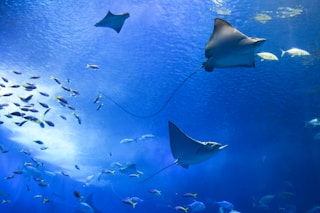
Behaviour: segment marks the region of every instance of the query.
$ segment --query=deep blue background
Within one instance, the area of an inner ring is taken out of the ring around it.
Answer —
[[[319,127],[305,126],[305,122],[319,116],[320,102],[319,42],[320,22],[318,2],[313,0],[303,1],[256,2],[252,1],[113,1],[15,1],[3,0],[0,4],[0,76],[24,84],[32,74],[42,76],[37,82],[38,87],[50,93],[49,103],[56,104],[50,116],[57,126],[42,129],[37,125],[28,125],[18,128],[3,116],[9,112],[1,111],[1,119],[6,122],[0,127],[1,145],[10,151],[0,155],[0,200],[11,200],[10,204],[0,204],[0,212],[79,212],[79,200],[72,195],[74,190],[79,191],[85,198],[92,193],[94,206],[102,212],[175,212],[173,206],[190,204],[189,200],[180,195],[187,192],[198,192],[198,200],[206,204],[206,212],[219,212],[215,201],[226,200],[232,202],[239,212],[279,212],[282,207],[295,206],[297,212],[304,212],[320,204],[320,141],[313,138],[319,131]],[[201,70],[182,86],[165,109],[159,115],[146,119],[136,118],[124,112],[111,102],[106,96],[110,97],[134,114],[147,115],[159,110],[178,84],[204,61],[204,47],[212,32],[215,17],[225,19],[246,35],[267,38],[266,43],[257,50],[275,53],[281,60],[261,62],[257,56],[255,68],[216,69],[212,74]],[[175,161],[170,153],[167,120],[173,121],[190,136],[202,141],[216,141],[230,146],[206,162],[192,166],[187,170],[178,166],[173,166],[143,184],[136,184],[137,180],[119,172],[87,187],[83,187],[87,176],[95,175],[103,169],[111,169],[110,163],[115,161],[136,163],[138,169],[144,172],[140,179]],[[39,187],[29,172],[10,180],[3,179],[17,169],[23,169],[23,163],[31,158],[19,152],[21,148],[31,151],[32,156],[46,164],[38,170],[50,185],[45,188]],[[130,17],[119,34],[108,28],[98,28],[93,25],[106,15],[108,10],[117,13],[130,12]],[[81,126],[77,123],[70,111],[60,107],[52,97],[63,94],[72,103],[82,120]],[[280,48],[286,50],[294,46],[311,52],[309,57],[280,57]],[[50,75],[58,78],[65,84],[78,90],[82,95],[75,97],[70,97],[50,79]],[[253,207],[263,195],[278,195],[270,202],[268,211]],[[155,134],[155,139],[129,144],[118,144],[124,138],[135,138],[145,134]],[[145,201],[134,209],[122,203],[121,199],[137,195]],[[280,6],[301,9],[302,13],[292,17],[279,17]],[[36,134],[50,146],[47,151],[40,151],[33,142]],[[99,93],[103,93],[103,107],[98,111],[92,101]],[[264,24],[254,19],[257,13],[268,14],[273,18]],[[46,204],[32,197],[40,193],[52,201]],[[162,196],[157,197],[147,192],[154,187],[162,191]],[[8,98],[1,97],[1,103],[12,103],[20,93]],[[87,63],[100,65],[100,70],[85,69]],[[217,10],[231,10],[230,16],[218,14]],[[282,192],[290,192],[294,195],[286,198],[278,196]],[[62,113],[68,116],[67,121],[63,121],[55,115]],[[18,70],[22,72],[21,76],[13,74],[10,70]],[[60,171],[67,171],[72,177],[62,176]],[[55,172],[55,176],[49,175],[44,171]],[[75,163],[81,167],[80,171],[74,168]],[[30,186],[31,192],[26,191],[26,185]]]

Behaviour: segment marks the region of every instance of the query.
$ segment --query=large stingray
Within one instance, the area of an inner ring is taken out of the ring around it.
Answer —
[[[255,67],[254,56],[255,48],[263,44],[267,39],[261,38],[249,37],[242,33],[225,20],[216,17],[214,24],[214,29],[209,40],[206,45],[205,50],[205,56],[207,59],[202,64],[202,65],[190,74],[176,87],[168,98],[160,108],[156,111],[148,115],[138,115],[128,110],[108,96],[106,94],[105,96],[124,111],[129,114],[135,117],[143,118],[147,118],[152,117],[158,114],[163,111],[173,97],[183,84],[202,68],[209,72],[213,71],[214,68],[248,67]]]
[[[118,15],[111,13],[109,10],[107,14],[107,15],[100,21],[94,25],[97,27],[108,27],[114,29],[118,34],[122,28],[123,25],[125,21],[129,16],[129,13],[117,14]]]
[[[263,38],[249,37],[239,31],[226,21],[222,19],[216,18],[214,25],[214,30],[205,48],[205,55],[207,59],[203,64],[206,71],[213,71],[214,68],[246,67],[255,67],[254,58],[254,54],[255,48],[263,44],[267,40]]]
[[[185,133],[169,120],[169,128],[170,146],[173,157],[176,159],[174,162],[158,171],[142,181],[140,182],[144,182],[157,174],[170,167],[177,164],[185,168],[189,168],[189,165],[200,163],[210,158],[219,151],[227,147],[229,145],[222,145],[216,142],[202,142],[194,139],[185,134]]]

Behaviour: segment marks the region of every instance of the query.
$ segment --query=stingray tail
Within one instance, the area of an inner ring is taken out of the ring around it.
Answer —
[[[178,160],[175,160],[174,162],[159,170],[146,178],[141,181],[137,182],[140,183],[141,183],[145,182],[158,174],[170,167],[174,165],[178,164]]]
[[[202,68],[203,68],[203,65],[200,66],[200,67],[195,70],[184,79],[173,91],[169,97],[160,108],[156,111],[148,115],[139,115],[132,112],[128,110],[124,107],[109,96],[102,94],[108,99],[122,110],[127,113],[134,117],[141,118],[148,118],[153,117],[157,115],[162,112],[172,99],[176,93],[184,84],[186,82],[196,73]]]

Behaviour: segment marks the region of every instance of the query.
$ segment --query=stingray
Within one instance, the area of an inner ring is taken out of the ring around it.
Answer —
[[[202,142],[192,138],[185,134],[183,131],[170,121],[168,121],[169,127],[170,146],[172,154],[175,159],[176,160],[172,163],[153,174],[140,182],[144,182],[149,179],[158,174],[164,170],[174,165],[179,165],[184,168],[188,168],[190,164],[191,165],[200,163],[210,158],[218,152],[223,149],[229,145],[222,145],[216,142]]]
[[[216,68],[248,67],[255,67],[254,56],[255,49],[266,41],[266,39],[262,38],[249,37],[242,33],[225,20],[216,17],[214,24],[214,28],[210,38],[206,45],[205,50],[205,56],[207,59],[203,62],[201,66],[195,70],[190,74],[175,88],[171,94],[160,108],[156,111],[148,115],[139,115],[131,112],[108,96],[106,94],[105,97],[107,98],[125,112],[135,117],[144,118],[149,118],[154,116],[162,112],[177,92],[184,84],[189,79],[196,73],[203,68],[208,72],[212,72]]]
[[[130,16],[129,13],[117,14],[118,15],[111,13],[109,10],[107,14],[101,21],[100,21],[94,25],[97,27],[108,27],[113,29],[118,33],[120,32],[123,26],[126,19]]]
[[[202,64],[206,71],[213,71],[214,68],[246,67],[255,67],[254,56],[255,48],[261,45],[267,40],[263,38],[249,37],[239,31],[226,21],[222,19],[216,18],[215,20],[213,32],[205,48],[205,55],[207,60]]]

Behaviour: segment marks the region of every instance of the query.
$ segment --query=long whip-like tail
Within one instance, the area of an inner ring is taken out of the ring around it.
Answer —
[[[148,118],[153,117],[157,115],[162,112],[169,103],[176,93],[184,84],[186,82],[196,73],[204,66],[202,64],[200,67],[195,70],[184,79],[173,91],[169,97],[160,108],[156,111],[148,115],[139,115],[132,112],[127,109],[117,102],[112,98],[111,97],[104,94],[103,95],[108,99],[122,110],[132,116],[139,118]]]
[[[141,181],[137,182],[139,183],[143,183],[152,178],[163,171],[172,166],[178,164],[178,160],[175,160],[174,162],[159,170],[146,178]]]

